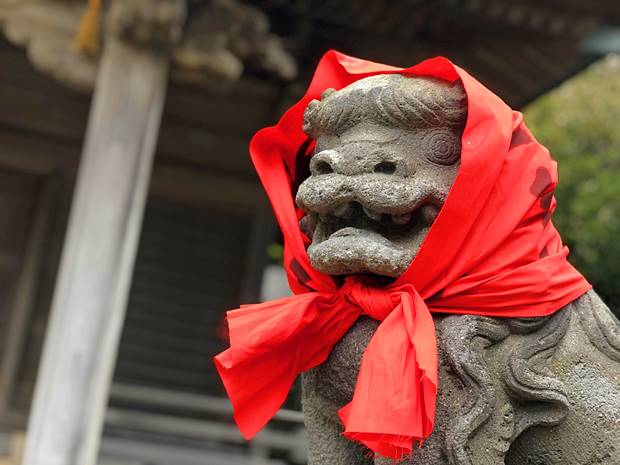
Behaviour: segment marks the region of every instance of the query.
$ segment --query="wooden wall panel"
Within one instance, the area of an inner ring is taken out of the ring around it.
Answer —
[[[224,311],[238,305],[252,220],[251,216],[210,209],[185,208],[168,202],[151,199],[147,207],[128,307],[125,327],[121,343],[115,379],[120,382],[141,384],[211,394],[221,394],[219,382],[215,375],[212,357],[227,345],[221,333]]]
[[[4,169],[0,169],[0,345],[6,338],[5,330],[11,313],[12,303],[27,240],[31,217],[36,200],[38,184],[38,180],[36,176]]]

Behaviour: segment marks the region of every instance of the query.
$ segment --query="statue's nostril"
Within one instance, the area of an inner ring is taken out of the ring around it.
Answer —
[[[321,160],[316,162],[313,167],[314,169],[315,174],[328,174],[333,172],[333,170],[331,166],[328,162],[324,161]]]
[[[396,170],[396,165],[392,162],[387,161],[383,161],[374,166],[374,172],[379,173],[389,174],[393,174]]]

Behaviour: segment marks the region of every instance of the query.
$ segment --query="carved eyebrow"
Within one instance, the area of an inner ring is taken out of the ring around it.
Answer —
[[[399,130],[392,131],[393,137],[379,138],[374,135],[370,138],[367,139],[357,138],[347,141],[342,141],[342,138],[338,137],[339,141],[337,149],[345,148],[348,146],[363,143],[379,146],[371,151],[372,154],[382,152],[387,154],[392,152],[382,147],[383,144],[401,139],[403,135]],[[319,153],[325,150],[335,149],[331,143],[328,147],[323,147],[317,142],[312,152],[312,155]]]
[[[377,145],[395,141],[403,137],[403,132],[398,128],[385,128],[379,132],[375,132],[367,137],[357,135],[350,137],[342,136],[338,136],[342,146],[354,143],[369,143]]]
[[[315,138],[321,133],[339,134],[362,121],[366,121],[403,129],[439,127],[450,127],[461,129],[465,123],[467,110],[462,101],[467,97],[456,89],[446,89],[440,100],[433,92],[425,92],[423,88],[412,92],[399,84],[392,87],[378,86],[369,90],[356,90],[343,94],[334,93],[321,102],[315,100],[309,104],[304,114],[304,131]]]
[[[339,134],[355,124],[346,116],[350,116],[353,112],[351,105],[343,102],[344,97],[337,99],[333,98],[322,102],[315,101],[314,107],[309,104],[304,113],[304,130],[310,135],[314,137],[319,133],[324,133]]]

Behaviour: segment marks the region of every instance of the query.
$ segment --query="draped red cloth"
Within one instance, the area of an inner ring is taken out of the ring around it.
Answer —
[[[590,289],[588,282],[567,262],[568,251],[550,220],[556,205],[553,191],[557,181],[556,163],[525,127],[522,116],[463,70],[440,56],[403,70],[329,51],[323,56],[305,96],[285,113],[276,126],[261,129],[250,142],[250,154],[271,202],[284,237],[284,264],[293,296],[227,312],[231,347],[214,359],[234,409],[235,420],[246,439],[253,437],[280,408],[298,374],[324,362],[334,346],[362,313],[382,321],[365,351],[352,401],[339,411],[345,436],[363,444],[379,455],[400,459],[433,431],[437,385],[437,349],[431,312],[506,317],[538,317],[551,314]],[[468,118],[462,137],[461,166],[448,198],[409,269],[393,283],[384,287],[368,287],[355,277],[348,277],[340,288],[331,277],[311,268],[306,251],[307,240],[297,224],[302,214],[294,205],[298,166],[303,166],[310,142],[301,129],[304,108],[327,88],[340,89],[366,76],[391,73],[432,77],[451,82],[461,79],[468,98]]]

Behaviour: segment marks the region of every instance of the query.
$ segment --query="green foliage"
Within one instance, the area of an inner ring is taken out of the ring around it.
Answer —
[[[620,55],[607,57],[528,106],[524,112],[527,124],[538,140],[548,148],[559,165],[559,183],[556,193],[558,205],[553,221],[571,251],[570,260],[590,281],[602,297],[616,311],[620,310]]]

